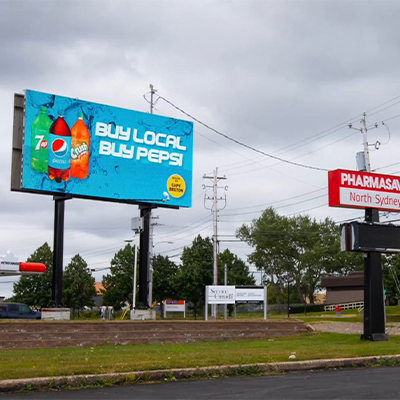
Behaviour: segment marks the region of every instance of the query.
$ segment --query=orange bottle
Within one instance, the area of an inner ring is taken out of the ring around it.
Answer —
[[[71,163],[70,176],[73,178],[85,179],[88,177],[89,169],[90,143],[90,133],[83,119],[84,116],[83,113],[79,113],[78,119],[74,125],[71,129]]]

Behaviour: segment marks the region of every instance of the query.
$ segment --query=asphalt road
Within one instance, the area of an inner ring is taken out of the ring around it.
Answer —
[[[91,389],[51,392],[0,393],[0,400],[10,399],[14,400],[21,399],[113,399],[123,400],[128,399],[142,400],[169,399],[208,399],[252,399],[272,399],[276,400],[285,399],[322,399],[326,400],[335,399],[400,399],[400,367],[379,367],[377,368],[360,368],[324,371],[313,371],[261,377],[224,378],[211,380],[200,380],[182,381]]]

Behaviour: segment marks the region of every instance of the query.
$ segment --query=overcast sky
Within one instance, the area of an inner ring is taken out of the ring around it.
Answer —
[[[10,192],[10,181],[13,116],[13,95],[31,89],[149,113],[149,85],[153,84],[158,94],[205,124],[254,150],[227,139],[198,122],[194,122],[193,208],[173,210],[159,209],[153,212],[155,253],[171,256],[177,263],[184,246],[189,246],[196,235],[213,236],[212,215],[203,197],[213,194],[202,186],[212,184],[203,175],[211,175],[217,167],[219,175],[228,178],[220,183],[219,196],[226,197],[226,203],[221,200],[218,227],[221,251],[228,248],[244,260],[252,250],[244,243],[232,242],[236,229],[260,216],[265,207],[272,206],[282,215],[307,214],[319,220],[329,217],[338,222],[363,215],[360,210],[328,208],[327,171],[337,169],[356,169],[355,154],[363,150],[361,132],[347,127],[350,122],[358,129],[363,112],[367,113],[367,126],[378,123],[378,128],[368,131],[372,169],[378,172],[398,175],[400,171],[400,90],[399,81],[400,49],[400,1],[311,1],[221,0],[171,1],[132,0],[38,1],[0,0],[0,132],[2,139],[0,150],[0,256],[11,250],[22,262],[46,241],[53,247],[54,203],[51,196]],[[78,252],[93,269],[107,268],[115,253],[125,245],[124,240],[133,237],[129,220],[140,215],[137,206],[75,199],[66,202],[65,223],[64,267]],[[156,114],[190,120],[187,116],[160,98],[154,108]],[[0,295],[11,296],[14,278],[0,277]],[[382,221],[397,219],[398,214],[381,215]],[[94,274],[98,282],[106,270]],[[279,161],[269,155],[301,165]],[[377,151],[372,144],[381,142]]]

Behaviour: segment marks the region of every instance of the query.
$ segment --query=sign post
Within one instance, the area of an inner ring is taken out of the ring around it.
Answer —
[[[385,309],[383,287],[383,278],[381,252],[398,252],[400,248],[400,239],[397,244],[396,238],[400,238],[399,226],[394,229],[387,225],[379,224],[379,210],[400,212],[400,181],[399,177],[360,171],[337,170],[328,172],[329,184],[329,205],[336,207],[365,208],[365,224],[356,223],[346,224],[342,229],[342,249],[349,251],[361,251],[365,253],[364,268],[364,329],[361,339],[376,341],[388,340],[388,336],[385,332]],[[391,237],[390,232],[394,232],[395,236]]]

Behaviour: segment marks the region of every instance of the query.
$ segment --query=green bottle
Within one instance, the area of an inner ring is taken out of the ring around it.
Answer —
[[[52,121],[50,119],[47,114],[47,107],[42,106],[39,114],[34,120],[32,124],[31,131],[31,166],[33,170],[38,172],[47,173],[48,169],[48,138],[50,126],[52,125]]]

